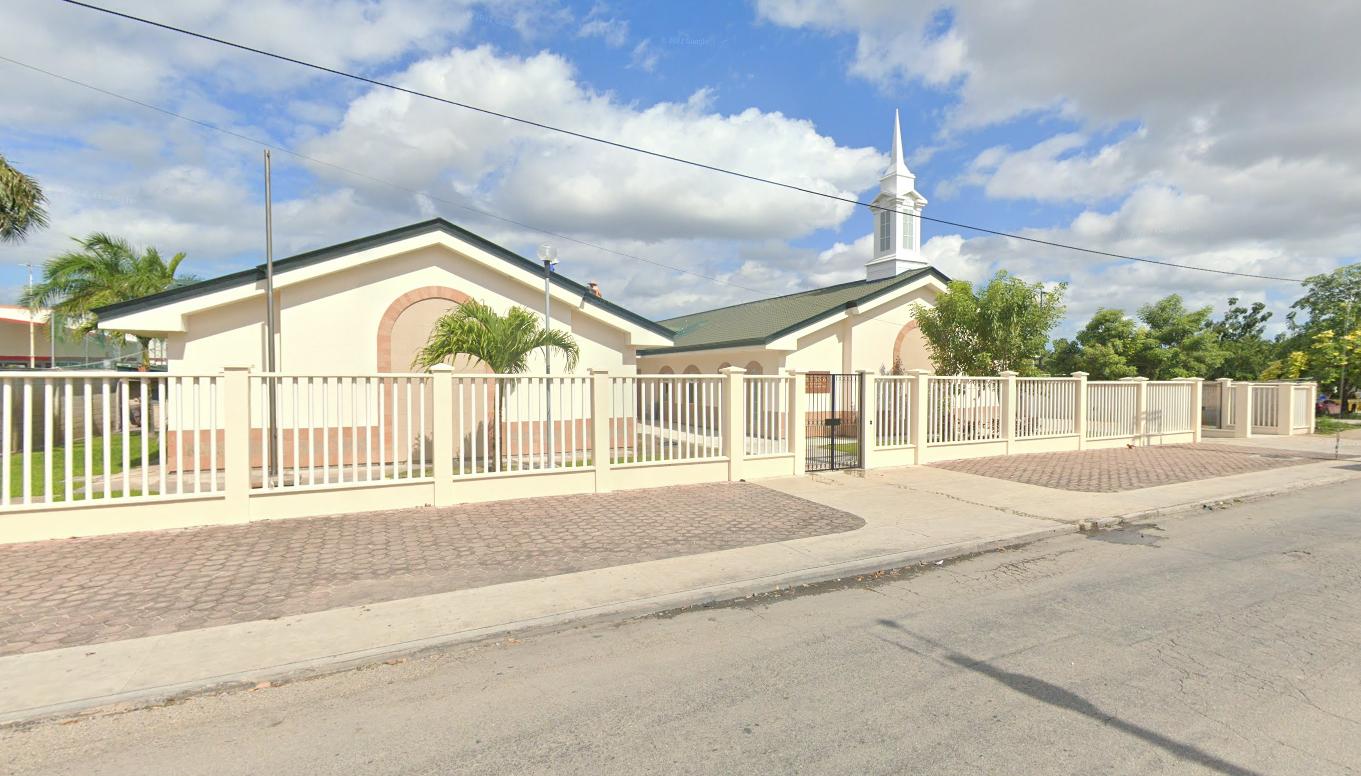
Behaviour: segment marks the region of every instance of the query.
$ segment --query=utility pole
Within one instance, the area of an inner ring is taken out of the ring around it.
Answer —
[[[268,408],[269,422],[268,435],[269,467],[264,476],[270,477],[281,470],[278,460],[277,427],[277,409],[276,382],[273,375],[276,370],[276,319],[272,241],[272,212],[271,163],[270,150],[264,149],[266,254],[267,337],[266,358],[266,371],[271,375],[265,378],[268,389]]]
[[[29,369],[36,369],[36,348],[35,339],[36,317],[36,309],[30,302],[29,311]],[[33,270],[34,266],[31,262],[20,265],[28,268],[28,278],[27,291],[31,295],[33,287]]]
[[[556,247],[546,242],[537,247],[537,256],[542,260],[544,268],[544,289],[545,293],[544,326],[545,332],[549,331],[551,327],[550,307],[551,303],[551,275],[558,261],[557,257],[558,253]],[[551,457],[554,438],[551,408],[551,379],[546,379],[545,384],[545,404],[548,432],[546,436],[549,446],[550,468],[552,464]],[[551,363],[550,350],[547,346],[544,350],[545,364],[545,375],[551,374]]]

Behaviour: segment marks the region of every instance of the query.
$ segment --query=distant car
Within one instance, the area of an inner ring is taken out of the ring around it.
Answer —
[[[1331,399],[1321,399],[1316,402],[1316,415],[1340,415],[1342,411],[1341,405],[1338,401]]]

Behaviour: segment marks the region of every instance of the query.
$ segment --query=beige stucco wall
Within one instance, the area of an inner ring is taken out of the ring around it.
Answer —
[[[290,285],[283,276],[278,291],[279,315],[278,369],[294,373],[349,374],[374,373],[378,368],[377,338],[380,321],[394,300],[413,290],[431,286],[456,289],[503,312],[515,304],[540,312],[544,303],[542,288],[534,289],[441,246],[430,246],[383,260],[335,272]],[[170,372],[179,373],[216,373],[225,363],[242,362],[261,369],[265,361],[264,298],[258,296],[188,316],[186,332],[169,335]],[[588,366],[627,373],[636,366],[627,333],[573,310],[566,301],[554,300],[552,315],[554,327],[572,330],[582,351],[576,373],[583,374]],[[406,371],[409,362],[394,350],[393,371]],[[531,361],[531,372],[543,371],[541,355]],[[563,373],[561,361],[552,371]],[[401,336],[408,340],[415,336],[408,332]]]
[[[746,368],[753,362],[759,363],[763,374],[771,375],[778,374],[786,353],[778,351],[760,350],[745,350],[741,351],[723,350],[721,351],[699,351],[662,356],[643,356],[638,358],[638,371],[642,374],[654,374],[661,373],[664,367],[670,367],[675,374],[682,374],[690,366],[696,367],[700,373],[707,374],[717,373],[722,366],[734,366]]]
[[[917,302],[930,307],[934,299],[934,291],[928,287],[904,295],[893,301],[852,319],[852,336],[851,371],[866,370],[878,372],[881,368],[890,369],[893,364],[895,345],[904,326],[915,320],[913,307]],[[905,369],[933,369],[920,332],[913,330],[905,336],[902,353]]]

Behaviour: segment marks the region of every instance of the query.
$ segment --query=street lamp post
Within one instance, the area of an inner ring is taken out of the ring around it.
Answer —
[[[538,246],[537,253],[544,266],[544,289],[545,293],[544,328],[547,333],[551,327],[550,307],[551,303],[551,275],[558,261],[558,251],[551,243],[545,242]],[[546,410],[545,415],[547,422],[548,457],[550,468],[552,465],[552,459],[554,436],[551,409],[551,379],[545,379],[545,398]],[[545,375],[551,375],[551,367],[550,348],[544,347]]]

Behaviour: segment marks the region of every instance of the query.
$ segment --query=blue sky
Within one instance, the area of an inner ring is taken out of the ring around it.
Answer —
[[[1289,18],[1275,18],[1266,3],[1151,3],[1139,10],[1078,3],[887,3],[876,0],[761,0],[729,3],[377,0],[110,1],[111,7],[514,114],[701,161],[869,200],[886,163],[894,109],[901,111],[905,146],[930,216],[1115,252],[1245,272],[1300,277],[1356,260],[1361,245],[1357,221],[1361,67],[1346,36],[1355,11],[1305,3]],[[561,240],[564,274],[599,281],[609,296],[656,318],[858,278],[868,257],[869,212],[428,104],[46,0],[0,0],[0,51],[4,56],[448,200],[695,273],[690,276]],[[53,227],[23,246],[0,248],[0,292],[12,297],[24,281],[22,262],[43,260],[76,236],[103,229],[189,256],[188,270],[206,278],[262,260],[260,148],[0,61],[0,152],[48,185]],[[922,252],[950,276],[980,281],[1002,267],[1031,281],[1070,282],[1068,333],[1100,306],[1134,307],[1172,292],[1221,309],[1229,295],[1268,300],[1281,318],[1297,286],[1108,261],[926,223]],[[532,252],[542,234],[276,154],[276,243],[282,256],[439,215],[522,252]]]

